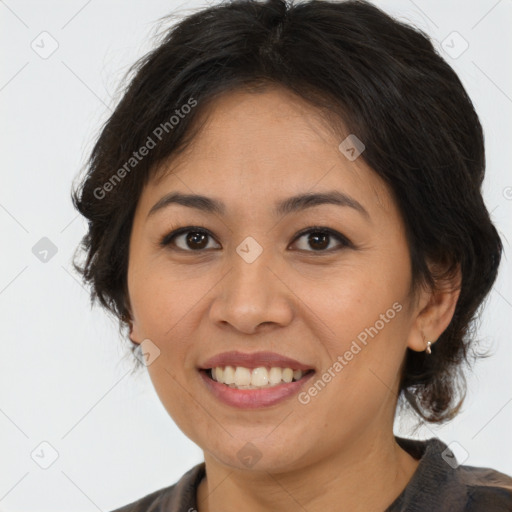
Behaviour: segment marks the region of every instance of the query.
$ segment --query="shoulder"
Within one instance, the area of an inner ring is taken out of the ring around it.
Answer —
[[[205,472],[204,462],[193,467],[182,476],[179,481],[169,486],[153,492],[135,501],[116,509],[110,512],[180,512],[183,510],[187,512],[196,508],[196,490],[199,483],[204,476]]]
[[[158,506],[162,504],[162,501],[167,500],[171,497],[175,488],[175,484],[151,493],[131,503],[125,505],[110,512],[146,512],[159,510]]]
[[[415,473],[406,487],[401,494],[385,512],[398,512],[413,511],[422,512],[435,510],[435,512],[512,512],[512,477],[490,468],[460,465],[449,447],[439,439],[435,438],[423,441],[401,438],[397,438],[397,442],[408,452],[420,462]]]
[[[512,511],[512,477],[495,470],[489,468],[468,466],[459,466],[456,471],[457,475],[457,480],[466,488],[467,504],[467,510],[472,512],[483,510],[491,512]]]

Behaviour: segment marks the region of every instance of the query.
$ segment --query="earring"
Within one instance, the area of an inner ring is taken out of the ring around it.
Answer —
[[[432,345],[431,341],[427,341],[427,345],[425,351],[426,353],[430,355],[431,353],[431,345]]]

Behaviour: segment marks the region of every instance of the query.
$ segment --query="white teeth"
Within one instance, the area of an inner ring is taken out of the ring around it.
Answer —
[[[278,367],[272,367],[269,372],[269,381],[271,385],[279,384],[281,382],[282,378],[282,369]]]
[[[254,386],[261,387],[267,385],[269,380],[268,373],[267,369],[264,367],[260,367],[252,370],[251,385]]]
[[[293,378],[293,370],[290,368],[284,368],[282,374],[282,379],[287,383],[292,382]]]
[[[222,382],[225,384],[234,384],[235,380],[235,371],[233,367],[231,366],[226,366],[224,369],[222,376],[221,374],[220,376],[222,380],[216,379],[220,382]]]
[[[305,373],[301,370],[294,370],[290,368],[270,367],[272,368],[260,367],[252,369],[241,367],[225,366],[227,367],[216,367],[211,369],[211,375],[212,379],[235,388],[246,389],[251,389],[272,387],[282,383],[291,383],[289,382],[300,380]]]
[[[234,378],[234,384],[238,387],[248,385],[252,384],[251,383],[251,370],[243,367],[236,367]]]

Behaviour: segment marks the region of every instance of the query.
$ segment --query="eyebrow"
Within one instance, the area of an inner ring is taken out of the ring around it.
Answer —
[[[339,191],[329,191],[320,193],[306,193],[294,196],[276,203],[273,213],[277,216],[282,216],[316,206],[326,204],[331,204],[344,207],[349,207],[359,212],[369,220],[370,216],[367,211],[358,201],[347,195]],[[224,215],[226,210],[225,204],[218,200],[203,195],[189,194],[185,194],[178,192],[172,192],[162,197],[149,211],[148,217],[165,208],[173,204],[177,204],[212,214]]]

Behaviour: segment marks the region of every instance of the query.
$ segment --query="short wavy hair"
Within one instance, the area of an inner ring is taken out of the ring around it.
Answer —
[[[272,84],[282,86],[319,109],[334,127],[338,123],[365,143],[366,148],[360,157],[388,184],[405,223],[414,286],[426,285],[434,289],[442,280],[461,272],[460,294],[452,320],[433,347],[431,356],[408,349],[402,368],[399,397],[428,422],[442,422],[455,416],[465,396],[464,366],[475,337],[477,315],[496,278],[503,246],[483,201],[481,190],[485,168],[483,131],[474,107],[457,75],[435,49],[428,36],[419,29],[398,21],[366,1],[308,1],[296,4],[282,0],[255,1],[234,0],[189,14],[165,32],[155,48],[134,64],[127,75],[122,97],[102,129],[89,157],[85,176],[71,193],[74,206],[88,221],[88,230],[77,249],[85,257],[79,262],[75,252],[73,263],[91,289],[91,304],[97,301],[118,319],[121,332],[131,320],[127,286],[128,250],[134,212],[144,185],[157,174],[158,164],[183,151],[197,133],[199,114],[220,94],[242,88],[253,91]],[[133,154],[148,143],[148,136],[159,142],[136,162]]]

